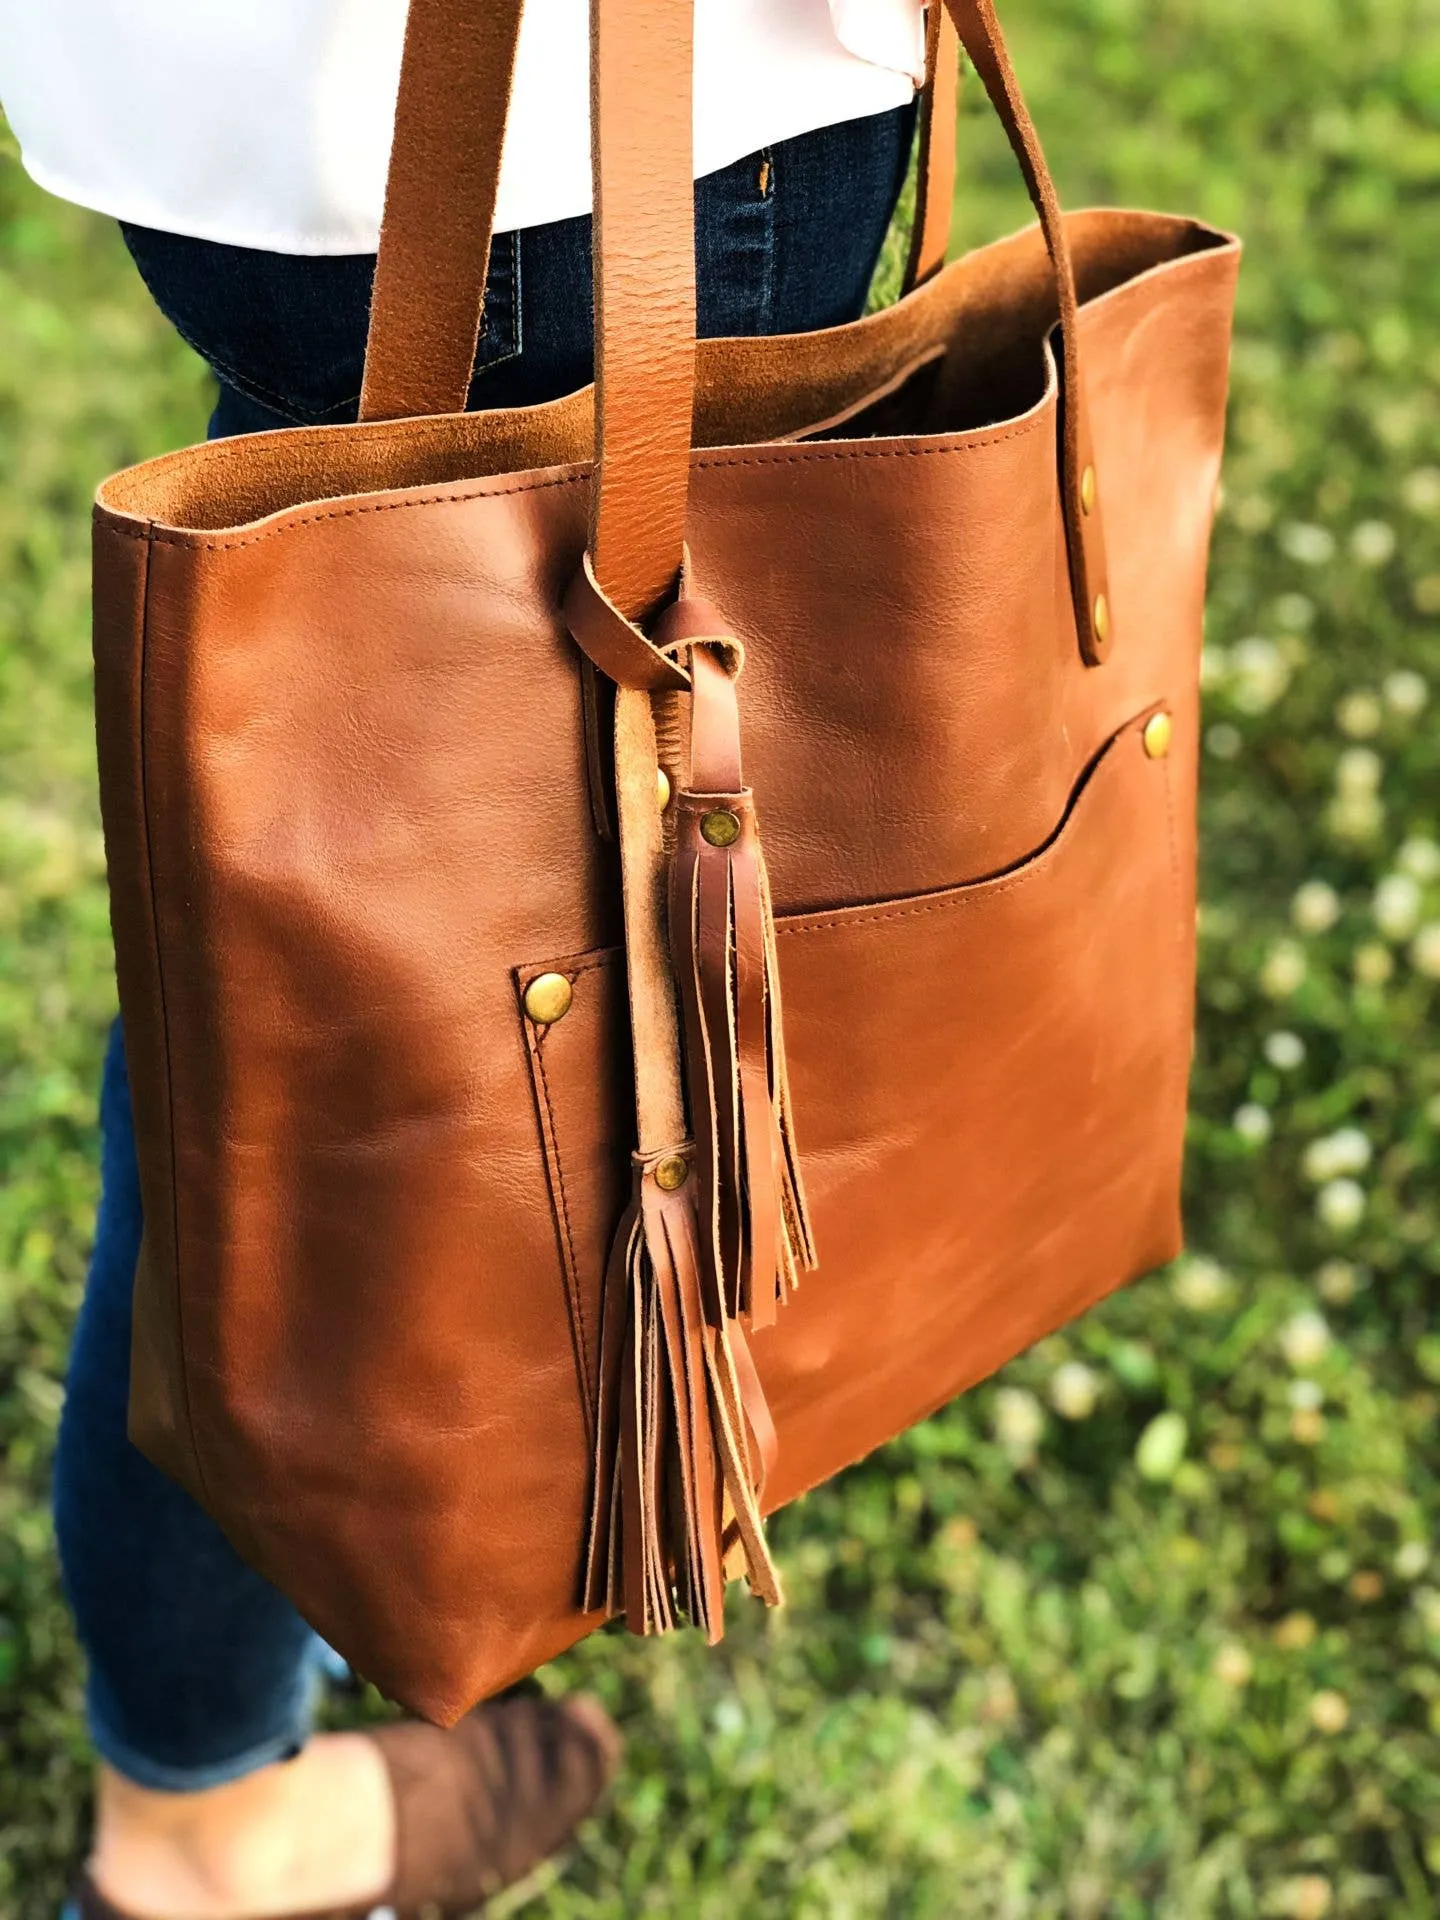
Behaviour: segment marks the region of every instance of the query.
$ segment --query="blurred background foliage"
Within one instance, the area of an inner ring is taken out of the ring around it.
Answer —
[[[1193,1254],[1014,1364],[1004,1376],[783,1517],[777,1528],[793,1605],[771,1621],[743,1606],[722,1652],[601,1637],[542,1675],[545,1686],[593,1685],[628,1725],[633,1759],[619,1802],[568,1867],[497,1910],[575,1920],[663,1915],[876,1920],[1430,1916],[1440,1909],[1440,1581],[1436,1542],[1440,1339],[1430,1307],[1440,1258],[1440,735],[1440,3],[1425,0],[1011,0],[1002,9],[1066,199],[1194,210],[1246,236],[1232,427],[1206,651],[1204,957],[1188,1200]],[[38,194],[0,150],[0,1587],[0,1914],[49,1916],[83,1835],[87,1781],[76,1655],[59,1595],[45,1499],[68,1329],[81,1287],[96,1187],[95,1083],[113,997],[88,713],[87,510],[98,476],[203,432],[207,378],[148,307],[112,228]],[[957,240],[974,245],[1027,217],[1010,159],[972,84],[963,107]]]

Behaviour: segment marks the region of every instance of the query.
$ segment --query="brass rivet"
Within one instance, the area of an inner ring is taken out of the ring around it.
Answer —
[[[655,1183],[664,1191],[671,1192],[677,1191],[685,1185],[689,1175],[689,1163],[684,1157],[676,1155],[663,1159],[657,1163],[654,1172]]]
[[[1095,635],[1102,644],[1109,641],[1111,626],[1109,603],[1105,594],[1101,593],[1096,597],[1093,620]]]
[[[670,779],[664,767],[657,767],[656,782],[657,797],[659,809],[662,813],[668,808],[672,795],[672,787]]]
[[[1080,498],[1083,511],[1087,516],[1093,512],[1097,497],[1097,478],[1094,466],[1087,466],[1082,475],[1080,486]]]
[[[702,818],[700,832],[707,843],[717,848],[727,848],[733,846],[740,837],[742,829],[739,817],[727,809],[718,809],[708,813]]]
[[[573,990],[570,980],[562,974],[552,972],[537,976],[526,988],[524,999],[525,1011],[536,1024],[550,1026],[562,1019],[570,1010],[573,1000]]]
[[[1166,756],[1170,748],[1173,732],[1172,716],[1162,710],[1154,714],[1144,726],[1142,740],[1146,755],[1154,761]]]

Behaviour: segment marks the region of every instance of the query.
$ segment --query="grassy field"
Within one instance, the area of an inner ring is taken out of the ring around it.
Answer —
[[[777,1920],[1430,1916],[1440,1910],[1440,1334],[1430,1308],[1440,1255],[1440,231],[1440,0],[1012,0],[1003,8],[1066,198],[1195,209],[1247,236],[1232,434],[1208,636],[1202,1009],[1190,1169],[1191,1257],[1013,1365],[1003,1377],[784,1517],[777,1528],[793,1605],[776,1619],[742,1608],[723,1651],[601,1638],[543,1676],[597,1687],[630,1729],[633,1760],[617,1804],[563,1875],[505,1910],[572,1920],[644,1915]],[[58,1590],[45,1493],[69,1325],[81,1286],[96,1185],[94,1082],[113,1001],[88,712],[87,505],[101,473],[201,433],[207,381],[153,314],[106,224],[43,199],[0,150],[0,1604],[0,1915],[49,1916],[83,1833],[87,1783],[76,1654]],[[964,119],[958,237],[983,240],[1023,215],[1008,158],[971,92]]]

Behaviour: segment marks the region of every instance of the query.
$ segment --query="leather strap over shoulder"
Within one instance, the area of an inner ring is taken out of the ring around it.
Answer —
[[[930,280],[946,263],[956,182],[956,122],[959,104],[960,50],[955,26],[942,0],[932,0],[927,10],[926,84],[921,104],[915,210],[903,290],[906,294]]]
[[[461,412],[466,406],[482,317],[503,144],[524,0],[488,0],[484,6],[457,4],[457,0],[411,0],[408,19],[359,415],[362,421]]]

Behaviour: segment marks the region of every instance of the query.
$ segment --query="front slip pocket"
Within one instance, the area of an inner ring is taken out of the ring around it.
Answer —
[[[914,1422],[1113,1289],[1179,1251],[1179,1188],[1193,1000],[1193,873],[1181,867],[1175,758],[1145,745],[1150,711],[1120,730],[1090,765],[1046,844],[1002,874],[933,893],[779,919],[777,932],[797,1130],[821,1265],[752,1347],[780,1433],[780,1459],[766,1502],[776,1506]],[[623,956],[610,950],[517,969],[516,979],[583,1401],[594,1404],[602,1278],[613,1233],[628,1196],[632,1118]],[[525,992],[545,972],[569,982],[568,1011],[547,1025],[525,1014]]]

